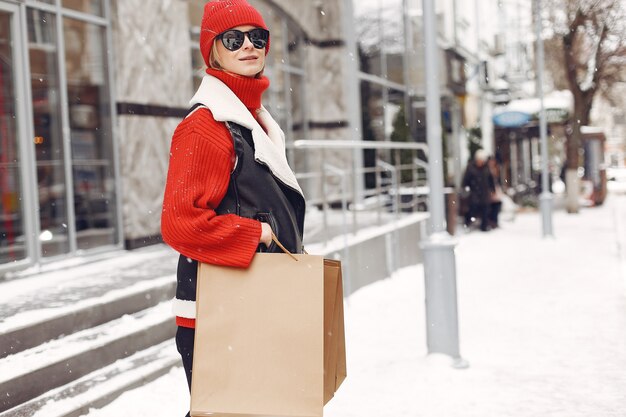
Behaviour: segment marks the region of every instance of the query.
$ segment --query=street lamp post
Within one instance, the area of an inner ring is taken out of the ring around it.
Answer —
[[[439,88],[438,52],[436,20],[433,0],[423,0],[423,15],[425,48],[426,106],[427,138],[429,153],[428,159],[429,169],[428,181],[429,185],[429,210],[430,214],[429,235],[421,245],[424,256],[424,264],[426,303],[427,341],[428,353],[441,353],[453,357],[455,367],[468,367],[467,363],[461,358],[459,348],[455,252],[456,241],[446,232],[445,218],[442,143],[441,112],[441,100]]]
[[[540,197],[540,210],[542,217],[542,232],[544,237],[553,237],[552,222],[552,202],[553,198],[549,188],[549,170],[548,166],[549,160],[549,153],[547,141],[547,125],[544,101],[543,85],[544,79],[544,46],[542,38],[541,0],[535,0],[535,11],[537,60],[536,64],[537,68],[537,91],[540,101],[540,133],[542,172],[542,191]]]

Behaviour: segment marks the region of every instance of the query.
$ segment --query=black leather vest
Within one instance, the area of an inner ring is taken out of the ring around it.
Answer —
[[[292,253],[301,253],[304,223],[305,201],[299,193],[273,176],[267,166],[256,161],[254,157],[254,145],[251,131],[237,124],[231,122],[227,124],[233,140],[236,157],[235,167],[231,175],[228,191],[216,210],[217,214],[223,214],[234,213],[240,216],[255,219],[269,224],[280,242]],[[273,241],[269,248],[261,244],[258,250],[262,252],[282,252]]]
[[[301,194],[272,175],[267,166],[256,161],[254,157],[254,144],[251,131],[240,125],[230,122],[226,124],[232,136],[236,157],[235,168],[231,174],[228,189],[226,194],[216,209],[217,215],[233,213],[243,217],[252,218],[269,224],[280,242],[292,253],[302,253],[302,242],[304,226],[305,202]],[[183,300],[196,301],[197,261],[180,255],[178,264],[176,298]],[[256,252],[283,252],[273,241],[269,248],[261,243]]]

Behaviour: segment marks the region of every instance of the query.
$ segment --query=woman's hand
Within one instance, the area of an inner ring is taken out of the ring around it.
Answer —
[[[260,239],[260,243],[262,243],[269,247],[272,241],[272,231],[271,226],[267,223],[262,222],[261,225],[262,231]]]

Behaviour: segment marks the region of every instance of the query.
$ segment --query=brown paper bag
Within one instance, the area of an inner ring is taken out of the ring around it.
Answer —
[[[334,394],[342,383],[346,376],[345,342],[343,308],[343,297],[341,265],[340,261],[324,259],[324,379],[324,404],[333,398]]]
[[[321,417],[325,398],[324,377],[324,258],[313,255],[295,255],[279,254],[256,254],[249,268],[242,269],[200,264],[198,275],[197,314],[191,401],[191,416],[226,415],[285,416]],[[340,363],[340,337],[332,337],[336,358],[333,370],[335,387],[342,374]],[[341,301],[341,309],[333,307],[333,312],[338,318],[343,313],[342,296],[334,296]],[[338,335],[343,325],[336,324]]]

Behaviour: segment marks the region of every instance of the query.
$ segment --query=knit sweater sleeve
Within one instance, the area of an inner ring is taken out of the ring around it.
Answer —
[[[261,225],[259,221],[232,214],[217,215],[216,210],[227,191],[234,158],[234,151],[231,137],[223,123],[216,123],[209,111],[203,110],[195,112],[182,122],[176,130],[172,139],[161,221],[161,230],[164,242],[183,255],[198,261],[219,265],[245,267],[249,265],[256,251],[261,234]]]

